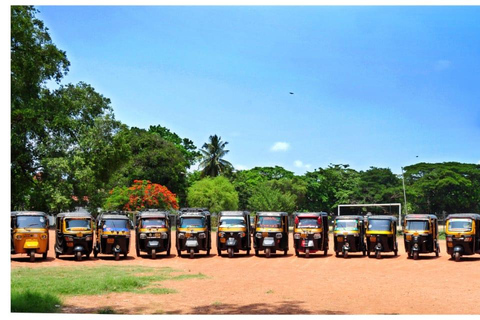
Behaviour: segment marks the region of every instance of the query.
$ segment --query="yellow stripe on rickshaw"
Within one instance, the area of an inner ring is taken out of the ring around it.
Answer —
[[[218,230],[220,232],[245,232],[246,230],[246,228],[242,227],[244,228],[235,228],[223,227],[219,227]]]

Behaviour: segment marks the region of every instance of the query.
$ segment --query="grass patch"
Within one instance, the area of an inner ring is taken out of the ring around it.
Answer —
[[[110,293],[129,292],[145,294],[170,294],[177,292],[172,289],[160,287],[159,282],[167,280],[181,280],[197,278],[207,278],[202,274],[182,274],[178,275],[178,271],[171,268],[134,267],[130,266],[101,266],[97,267],[76,267],[16,268],[11,271],[12,312],[56,312],[55,305],[61,305],[61,297],[72,295],[101,295]],[[30,308],[39,308],[34,311]]]
[[[270,294],[274,293],[274,291],[270,289],[271,290],[266,291],[266,294]]]
[[[35,291],[28,290],[20,291],[11,291],[11,312],[41,313],[52,313],[58,311],[59,307],[62,303],[60,299],[56,296],[52,294],[48,293],[43,293]]]
[[[212,303],[212,306],[216,306],[217,307],[222,305],[222,302],[218,301],[216,301]]]
[[[99,309],[97,311],[98,314],[116,314],[115,310],[114,310],[110,307],[107,307]]]

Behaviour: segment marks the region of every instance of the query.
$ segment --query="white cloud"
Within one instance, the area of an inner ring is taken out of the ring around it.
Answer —
[[[435,63],[434,67],[436,71],[441,71],[445,70],[449,68],[451,64],[451,61],[441,59],[443,60],[437,60]]]
[[[310,169],[311,168],[311,164],[305,164],[305,166],[303,166],[307,169]]]
[[[294,161],[294,166],[299,168],[303,167],[303,162],[299,160],[295,160],[297,161]]]
[[[234,164],[234,168],[237,170],[247,170],[248,168],[249,167],[239,164],[235,165]]]
[[[269,149],[274,152],[282,151],[286,151],[290,148],[290,144],[286,142],[277,142]]]

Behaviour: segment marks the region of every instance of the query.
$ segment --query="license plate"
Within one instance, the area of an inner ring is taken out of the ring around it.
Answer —
[[[307,238],[307,234],[301,234],[301,238],[306,239]]]
[[[370,241],[374,242],[375,240],[376,242],[376,236],[371,236],[370,239]]]
[[[226,239],[224,238],[220,238],[220,242],[222,243],[225,243],[226,241]]]
[[[198,243],[196,239],[192,240],[187,240],[186,242],[186,246],[189,247],[197,247],[198,245]]]
[[[107,238],[107,243],[111,244],[114,243],[114,238]]]
[[[81,233],[77,233],[76,235],[77,237],[81,237],[84,235]]]
[[[268,232],[263,232],[262,235],[264,237],[268,237]]]
[[[264,238],[263,245],[264,246],[273,246],[275,245],[274,240],[274,239],[270,237],[268,238]]]
[[[155,233],[155,237],[159,238],[161,235],[160,233]]]

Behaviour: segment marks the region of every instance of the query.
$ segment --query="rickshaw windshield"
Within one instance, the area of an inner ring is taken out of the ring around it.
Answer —
[[[335,224],[335,230],[338,231],[358,231],[358,221],[356,220],[337,220]]]
[[[205,225],[204,220],[206,219],[202,218],[193,217],[189,217],[187,218],[181,218],[181,228],[203,228]]]
[[[391,221],[389,220],[381,220],[371,219],[373,220],[369,220],[369,223],[368,230],[383,231],[390,231],[391,225]]]
[[[66,222],[66,229],[68,230],[74,228],[86,228],[84,229],[90,230],[91,228],[91,220],[89,219],[67,219]]]
[[[17,228],[45,228],[46,226],[46,221],[45,217],[41,216],[17,216]]]
[[[299,220],[298,227],[301,228],[317,228],[319,227],[318,220],[315,218],[300,218]]]
[[[111,220],[105,220],[104,222],[103,229],[108,230],[129,229],[128,222],[128,220],[119,220],[113,219]]]
[[[468,219],[452,219],[449,221],[448,230],[449,231],[458,231],[467,232],[472,231],[472,220]]]
[[[149,218],[151,219],[143,219],[141,220],[141,224],[143,228],[154,228],[154,227],[158,228],[162,228],[166,227],[166,223],[165,219],[153,218]]]
[[[281,217],[274,217],[264,216],[260,216],[258,222],[258,227],[263,228],[282,228]]]
[[[226,217],[222,217],[220,220],[220,227],[244,227],[246,226],[245,221],[243,218],[239,217],[240,218]]]
[[[407,221],[407,230],[423,230],[421,231],[429,230],[429,225],[428,221],[416,220],[409,220],[411,221]]]

